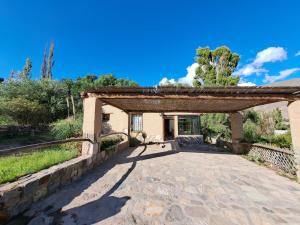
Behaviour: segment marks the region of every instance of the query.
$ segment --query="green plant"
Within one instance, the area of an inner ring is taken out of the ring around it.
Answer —
[[[79,116],[79,117],[75,119],[71,118],[61,120],[51,123],[50,127],[50,131],[53,136],[57,139],[64,139],[74,137],[78,137],[82,135],[82,116]]]
[[[265,142],[278,147],[283,148],[287,148],[291,149],[292,145],[292,141],[291,134],[289,131],[288,133],[279,135],[272,135],[264,136],[264,140]]]
[[[9,116],[4,115],[0,115],[0,125],[17,125],[17,123],[14,119]]]
[[[122,141],[124,139],[119,135],[114,135],[116,136],[105,137],[101,139],[101,145],[100,149],[106,151],[110,151],[114,149],[115,145]]]
[[[16,155],[4,157],[0,157],[0,184],[3,183],[13,181],[20,177],[40,171],[40,170],[48,168],[53,165],[69,160],[78,156],[79,152],[77,145],[73,143],[71,144],[49,147],[42,150],[38,150],[32,153],[23,155]]]
[[[204,114],[200,117],[202,130],[202,133],[204,137],[204,140],[208,141],[207,140],[214,136],[221,135],[224,139],[229,139],[231,135],[231,133],[229,125],[230,123],[228,115],[227,115],[223,113],[216,113],[214,114]]]
[[[245,157],[249,160],[257,163],[260,164],[266,162],[258,155],[246,155]]]
[[[36,101],[31,101],[21,97],[17,97],[15,98],[10,99],[2,98],[0,100],[0,110],[1,114],[6,116],[17,122],[18,124],[23,125],[30,125],[37,126],[37,125],[46,123],[48,120],[49,115],[47,110],[45,106],[41,104],[40,104]]]
[[[261,134],[261,132],[259,126],[253,122],[249,119],[243,124],[244,136],[244,137],[246,141],[252,143],[259,142]]]

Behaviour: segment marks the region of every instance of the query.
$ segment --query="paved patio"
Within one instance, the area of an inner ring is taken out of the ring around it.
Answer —
[[[244,159],[240,156],[218,152],[212,147],[204,146],[196,148],[186,147],[179,151],[174,151],[171,144],[167,144],[163,149],[161,145],[151,145],[128,150],[108,161],[81,180],[66,187],[62,190],[37,203],[24,215],[33,217],[30,224],[156,224],[177,224],[218,225],[277,224],[300,224],[300,185],[296,183],[278,175],[273,171],[255,164]],[[211,151],[202,152],[207,149]]]

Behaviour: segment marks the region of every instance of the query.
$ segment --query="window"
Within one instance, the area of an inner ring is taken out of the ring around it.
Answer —
[[[103,113],[102,116],[102,122],[108,122],[110,119],[110,114]]]
[[[138,132],[143,130],[142,123],[142,115],[140,114],[134,114],[132,115],[131,116],[131,130],[135,132]]]
[[[200,133],[200,117],[198,116],[179,116],[178,119],[178,131],[179,135],[199,135]]]

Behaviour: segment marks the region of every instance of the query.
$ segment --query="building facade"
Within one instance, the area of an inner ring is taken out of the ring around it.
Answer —
[[[146,133],[146,142],[160,142],[177,139],[181,137],[184,138],[190,138],[197,139],[197,142],[203,142],[203,137],[201,133],[200,118],[200,113],[127,113],[113,106],[109,105],[104,105],[102,108],[102,129],[103,133],[120,132],[129,133],[131,137],[143,141],[142,132]]]

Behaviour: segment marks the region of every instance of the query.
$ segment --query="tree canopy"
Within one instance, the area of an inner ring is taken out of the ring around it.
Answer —
[[[196,51],[196,60],[199,66],[196,70],[196,75],[194,79],[193,85],[197,87],[205,85],[206,86],[236,86],[239,81],[239,76],[232,76],[232,74],[236,68],[240,59],[239,55],[231,52],[229,48],[225,46],[222,46],[215,49],[216,50],[211,50],[209,47],[199,48]]]
[[[82,103],[80,94],[85,91],[105,86],[137,86],[137,83],[131,80],[117,78],[111,74],[100,75],[99,77],[93,74],[89,74],[83,77],[80,77],[75,80],[68,79],[56,80],[47,79],[33,80],[29,76],[31,69],[30,60],[28,60],[22,72],[18,72],[15,77],[9,79],[4,82],[0,83],[0,116],[7,116],[18,122],[18,124],[23,124],[38,125],[38,122],[42,124],[65,118],[69,115],[69,106],[72,104],[73,115],[75,116],[75,111],[79,113],[82,111]],[[24,74],[28,74],[25,77]]]

